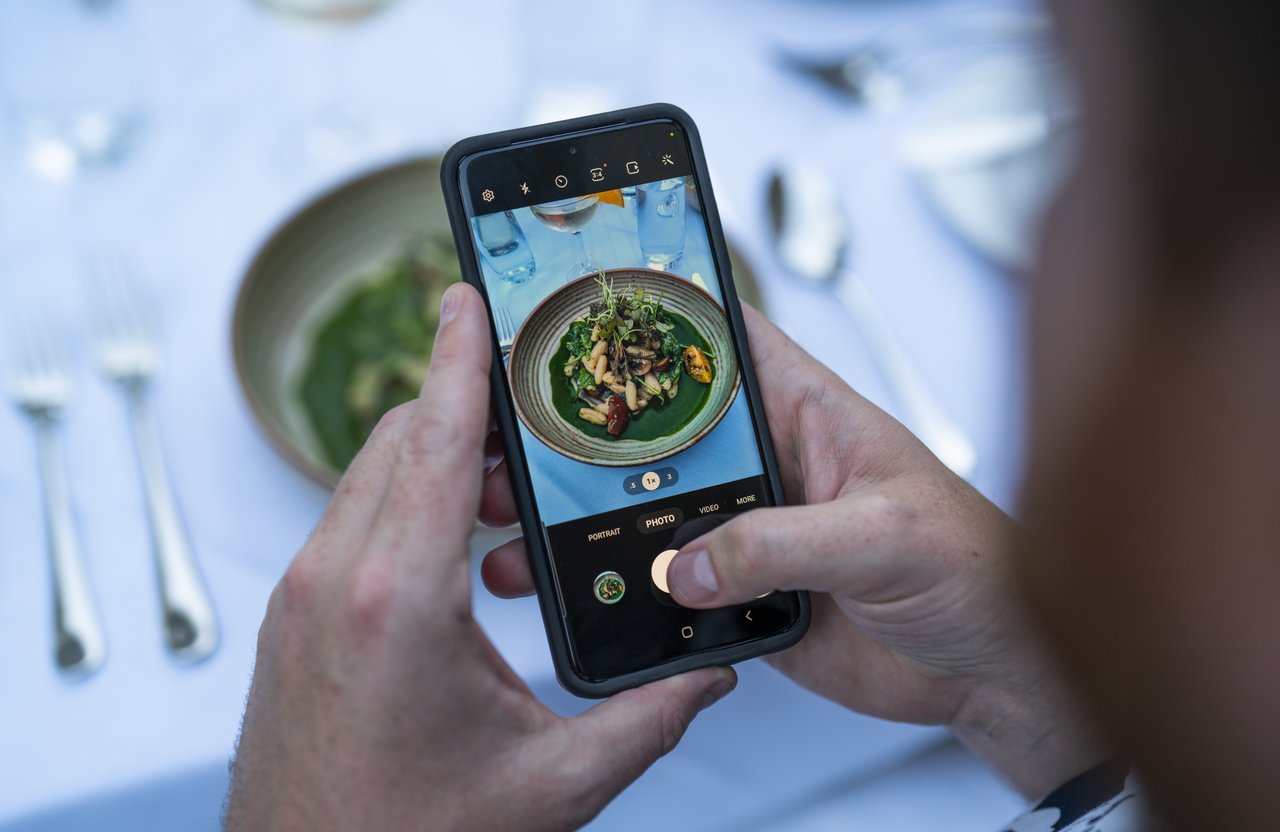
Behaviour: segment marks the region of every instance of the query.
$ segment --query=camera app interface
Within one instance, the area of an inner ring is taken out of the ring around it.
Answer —
[[[463,188],[470,207],[471,225],[543,529],[549,546],[576,665],[586,679],[603,679],[651,666],[688,653],[775,634],[791,625],[797,612],[794,594],[778,592],[741,607],[696,612],[677,605],[666,590],[666,568],[677,548],[735,514],[772,502],[741,376],[720,280],[682,129],[670,122],[657,122],[477,155],[463,165]]]

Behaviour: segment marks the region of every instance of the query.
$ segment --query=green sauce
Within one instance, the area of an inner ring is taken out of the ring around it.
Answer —
[[[427,368],[437,323],[440,298],[448,284],[460,278],[450,238],[443,237],[425,242],[419,249],[363,278],[312,336],[309,358],[298,387],[299,396],[325,458],[338,472],[345,470],[365,442],[381,415],[398,404],[415,399]]]
[[[709,399],[710,385],[695,381],[682,369],[679,377],[678,394],[674,399],[663,401],[651,400],[648,406],[638,414],[634,415],[620,436],[610,436],[605,426],[592,424],[579,418],[578,411],[586,405],[572,391],[562,368],[569,359],[568,334],[561,339],[560,347],[552,357],[548,369],[552,377],[552,405],[561,417],[588,436],[612,440],[623,439],[649,441],[676,433],[697,415]],[[668,311],[666,313],[674,327],[673,331],[680,343],[699,347],[709,353],[710,347],[688,320],[678,314]],[[713,360],[713,372],[718,371]]]

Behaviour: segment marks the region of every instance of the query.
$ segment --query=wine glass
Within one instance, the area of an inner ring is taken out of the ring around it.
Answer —
[[[342,88],[347,81],[338,29],[363,22],[388,8],[396,0],[250,0],[257,6],[297,24],[298,35],[293,48],[307,70],[311,92],[319,91],[320,98],[306,124],[290,132],[287,154],[292,159],[299,144],[313,163],[328,165],[349,163],[373,151],[381,150],[393,140],[388,125],[377,123],[353,101],[359,97]]]
[[[359,20],[381,10],[393,0],[258,0],[261,5],[272,11],[287,15],[339,23]]]
[[[599,202],[599,195],[592,194],[553,201],[531,206],[531,212],[540,221],[554,230],[572,234],[576,242],[578,262],[570,268],[567,279],[571,280],[580,276],[597,272],[600,267],[591,259],[582,236],[582,231],[595,215]]]

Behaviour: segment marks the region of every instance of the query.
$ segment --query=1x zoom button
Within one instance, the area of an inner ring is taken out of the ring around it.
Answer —
[[[623,487],[625,492],[632,495],[637,495],[658,489],[675,485],[679,480],[679,472],[671,466],[629,476],[623,482]]]
[[[674,507],[643,515],[637,519],[636,525],[638,530],[643,533],[651,533],[675,528],[683,522],[684,516],[681,508]]]

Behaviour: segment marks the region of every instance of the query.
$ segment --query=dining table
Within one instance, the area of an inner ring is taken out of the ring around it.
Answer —
[[[789,274],[773,248],[766,199],[768,176],[779,164],[799,160],[827,171],[842,196],[851,232],[851,261],[924,380],[978,448],[971,484],[1001,507],[1014,512],[1023,455],[1025,282],[1015,271],[994,263],[942,220],[897,152],[903,116],[847,98],[789,66],[783,55],[837,56],[889,27],[915,24],[973,3],[960,0],[727,0],[533,4],[512,0],[400,0],[358,22],[301,23],[249,0],[194,3],[118,0],[127,25],[140,117],[127,153],[59,177],[34,164],[9,120],[0,122],[0,288],[45,295],[69,317],[74,393],[60,424],[76,524],[108,641],[104,665],[88,678],[70,679],[53,662],[52,596],[33,433],[17,407],[0,410],[0,830],[218,830],[266,599],[321,516],[332,493],[276,452],[251,415],[232,360],[231,327],[238,286],[256,252],[291,213],[340,182],[397,161],[441,152],[461,137],[593,111],[666,100],[688,111],[699,125],[727,238],[756,278],[767,315],[795,341],[870,400],[896,415],[894,395],[832,289]],[[741,664],[738,690],[697,718],[681,743],[603,811],[590,827],[609,830],[933,830],[993,832],[1025,808],[1025,800],[939,727],[897,724],[854,713],[797,686],[760,659]],[[151,394],[175,494],[220,624],[220,647],[202,663],[176,663],[165,648],[144,504],[123,399],[94,366],[88,336],[76,322],[78,251],[104,239],[129,250],[153,289],[164,355]],[[472,539],[475,616],[508,662],[550,708],[569,715],[589,707],[557,685],[536,601],[494,599],[478,581],[479,557],[520,531],[477,527]],[[356,128],[325,147],[305,139],[317,119],[341,117]],[[11,27],[39,4],[9,3],[2,20]],[[983,7],[1035,8],[1012,0]]]

